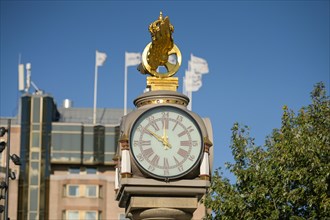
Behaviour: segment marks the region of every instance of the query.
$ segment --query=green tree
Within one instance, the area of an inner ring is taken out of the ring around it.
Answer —
[[[208,193],[203,202],[213,212],[206,219],[330,219],[330,101],[326,94],[324,83],[318,83],[311,94],[312,102],[309,106],[301,108],[296,115],[284,105],[283,109],[282,124],[280,129],[274,129],[271,135],[267,137],[264,146],[255,146],[254,139],[249,136],[249,128],[235,123],[232,130],[231,146],[234,162],[225,164],[227,168],[236,176],[236,183],[232,184],[223,175],[221,168],[217,169],[212,177],[211,186]]]

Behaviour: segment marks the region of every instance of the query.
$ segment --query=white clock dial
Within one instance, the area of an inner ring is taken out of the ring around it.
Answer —
[[[188,173],[197,164],[201,157],[203,140],[199,127],[195,120],[187,113],[181,109],[169,106],[163,106],[150,109],[141,115],[134,124],[131,131],[130,142],[131,150],[137,164],[146,172],[157,178],[171,179],[180,177]]]

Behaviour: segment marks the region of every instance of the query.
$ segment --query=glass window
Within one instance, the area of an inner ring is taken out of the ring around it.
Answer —
[[[85,218],[83,219],[88,220],[97,220],[97,212],[95,211],[86,211],[85,214]]]
[[[79,174],[80,172],[80,168],[78,167],[73,167],[69,168],[69,173],[72,174]]]
[[[38,192],[38,188],[36,187],[30,187],[30,211],[35,211],[39,208],[37,207],[38,205],[38,198],[39,200]]]
[[[95,168],[89,167],[91,168],[86,168],[86,173],[89,174],[96,174],[97,173],[97,169]]]
[[[68,194],[66,195],[70,196],[77,197],[79,196],[79,186],[77,185],[68,185]]]
[[[40,125],[32,125],[32,130],[39,131],[40,129]]]
[[[67,219],[70,220],[79,220],[79,211],[76,211],[70,210],[68,211],[67,212]]]
[[[29,215],[30,219],[37,219],[38,217],[37,213],[35,212],[30,211]]]
[[[38,160],[39,162],[39,153],[37,152],[32,152],[31,159],[32,160]]]
[[[78,151],[80,152],[81,148],[81,134],[79,133],[66,133],[52,132],[52,145],[55,151],[63,150]]]
[[[38,185],[39,175],[39,162],[31,162],[30,175],[30,184],[33,185]]]
[[[81,133],[82,127],[83,126],[77,125],[66,124],[60,123],[55,123],[57,122],[53,123],[52,124],[53,129],[52,130],[57,132],[62,131],[72,131],[77,133]]]
[[[40,143],[40,136],[39,132],[33,132],[32,135],[32,147],[39,147]]]
[[[116,151],[116,146],[118,142],[118,139],[116,133],[106,133],[105,138],[105,150],[104,148],[105,156],[104,161],[107,163],[111,163],[113,162],[113,158]]]
[[[33,122],[37,123],[40,122],[40,99],[39,97],[35,97],[34,99],[33,97]]]
[[[93,128],[95,127],[91,126],[85,126],[84,129],[84,150],[87,151],[93,151]]]
[[[67,210],[63,212],[63,219],[72,220],[77,220],[81,219],[88,220],[95,220],[100,219],[100,215],[99,215],[98,211],[94,211],[76,210]]]
[[[86,185],[85,192],[85,196],[88,197],[97,197],[97,190],[98,186],[96,185]]]

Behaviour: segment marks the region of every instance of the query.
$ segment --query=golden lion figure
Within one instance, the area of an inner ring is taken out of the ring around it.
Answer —
[[[174,28],[170,23],[168,16],[166,16],[164,20],[161,11],[160,14],[159,19],[149,25],[149,30],[151,34],[152,38],[152,43],[149,49],[149,51],[147,55],[147,60],[152,70],[156,70],[159,66],[163,66],[168,63],[169,53],[172,49],[174,45],[172,34],[174,30]]]
[[[158,19],[149,25],[149,30],[151,34],[152,41],[146,46],[142,54],[142,63],[138,66],[138,70],[143,74],[149,74],[154,77],[162,79],[172,77],[178,70],[181,65],[182,59],[181,53],[178,47],[174,44],[172,34],[174,31],[174,27],[170,23],[170,21],[168,17],[163,18],[162,12],[161,11]],[[167,72],[158,72],[158,66],[166,67]],[[174,64],[172,58],[169,62],[169,56],[175,59]]]

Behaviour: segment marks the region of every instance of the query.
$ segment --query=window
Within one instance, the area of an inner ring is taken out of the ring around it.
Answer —
[[[78,220],[82,219],[87,220],[96,220],[100,219],[100,215],[99,211],[88,210],[67,210],[63,212],[63,219],[68,220]]]
[[[67,214],[66,219],[69,220],[79,220],[80,219],[79,215],[79,211],[75,211],[69,210],[71,211],[67,211]]]
[[[97,169],[92,167],[88,168],[86,168],[86,173],[89,174],[96,174],[97,173]]]
[[[68,185],[67,195],[70,196],[75,197],[79,197],[80,193],[79,195],[79,185]]]
[[[62,186],[65,188],[66,195],[70,197],[83,197],[94,198],[98,198],[99,196],[99,190],[100,186],[98,185],[77,185],[70,184]]]
[[[88,220],[97,220],[97,212],[95,211],[86,211],[85,214],[85,218],[83,219]]]
[[[86,185],[85,188],[85,196],[88,197],[97,197],[97,192],[98,186],[96,185]]]
[[[69,173],[72,174],[79,174],[80,172],[80,168],[78,167],[73,167],[69,168]]]

